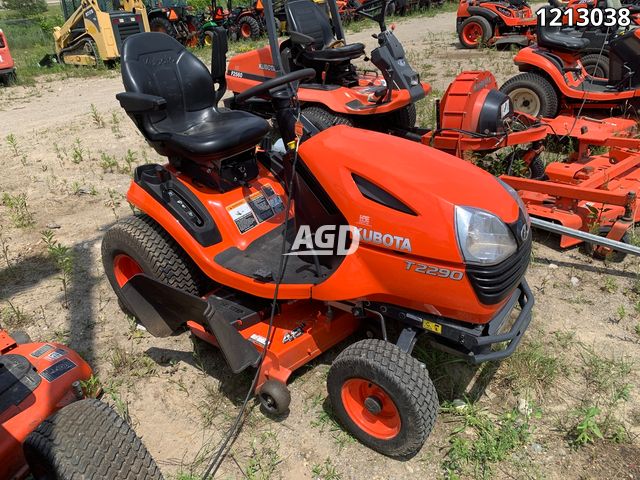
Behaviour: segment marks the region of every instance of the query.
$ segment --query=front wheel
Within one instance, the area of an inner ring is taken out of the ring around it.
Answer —
[[[515,76],[508,80],[500,87],[500,91],[508,95],[511,99],[514,105],[515,110],[529,115],[554,118],[558,112],[559,98],[553,85],[544,77],[536,73],[531,73],[527,72]]]
[[[410,457],[418,452],[433,429],[439,407],[437,393],[426,369],[420,362],[391,343],[376,339],[367,339],[347,347],[336,359],[330,368],[327,383],[329,396],[335,415],[348,431],[365,445],[385,455],[392,457]]]
[[[493,35],[493,28],[489,22],[483,17],[477,16],[473,16],[464,20],[460,27],[459,36],[459,41],[464,48],[471,49],[476,49],[483,45],[487,44]]]

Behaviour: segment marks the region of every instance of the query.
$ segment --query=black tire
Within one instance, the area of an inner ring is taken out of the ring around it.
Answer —
[[[459,34],[459,40],[462,46],[467,49],[476,49],[484,45],[486,45],[493,36],[493,27],[489,21],[483,17],[479,16],[471,16],[463,21],[460,27]],[[471,28],[475,26],[481,30],[481,35],[478,41],[472,41],[466,31]]]
[[[353,122],[348,117],[334,113],[322,107],[313,106],[303,108],[302,113],[312,124],[321,131],[325,130],[333,126],[342,125],[353,126]]]
[[[404,458],[412,456],[418,452],[433,429],[439,407],[437,393],[424,365],[395,345],[379,339],[366,339],[347,347],[334,361],[329,371],[327,385],[332,407],[337,418],[353,436],[369,447],[387,456]],[[375,394],[366,398],[367,403],[373,397],[372,404],[381,407],[383,412],[390,407],[389,400],[395,406],[400,422],[398,432],[383,438],[367,433],[350,415],[343,399],[343,387],[348,391],[349,385],[354,382],[361,382],[379,391],[384,398],[374,398]]]
[[[395,15],[397,9],[395,1],[390,1],[387,5],[385,15],[385,17],[389,17],[390,16]]]
[[[155,16],[149,20],[149,27],[151,32],[159,32],[167,34],[172,37],[177,39],[178,35],[176,28],[173,25],[168,19],[162,16]]]
[[[529,178],[536,180],[542,180],[545,176],[545,165],[540,155],[538,155],[533,159],[529,165],[528,169],[530,174]]]
[[[627,257],[627,253],[614,250],[605,255],[597,248],[597,245],[584,242],[584,252],[588,255],[599,260],[605,260],[614,263],[620,263]],[[599,227],[598,235],[605,238],[611,230],[610,226]],[[628,230],[623,236],[620,241],[626,244],[631,244],[631,235]]]
[[[519,74],[509,79],[500,87],[500,91],[510,96],[514,104],[514,109],[535,116],[549,117],[553,118],[557,115],[559,102],[558,95],[552,84],[544,77],[537,73],[530,73],[528,72]]]
[[[590,54],[582,57],[580,61],[587,72],[590,75],[601,78],[609,78],[609,59],[607,55]]]
[[[274,380],[267,380],[260,389],[258,396],[262,408],[264,412],[270,415],[281,415],[288,411],[291,400],[290,392],[284,383]]]
[[[199,41],[200,46],[211,47],[213,46],[214,38],[214,34],[212,30],[207,30],[201,33]]]
[[[132,310],[122,295],[120,286],[116,278],[114,263],[117,256],[123,254],[132,258],[141,268],[143,272],[160,281],[191,294],[199,296],[206,292],[209,283],[204,275],[184,251],[169,235],[165,230],[146,214],[127,218],[117,223],[106,232],[102,242],[102,259],[104,270],[109,281],[126,313]]]
[[[389,114],[388,121],[390,126],[400,129],[404,130],[408,130],[414,128],[416,124],[417,120],[417,112],[415,104],[412,103],[404,107]]]
[[[25,457],[35,480],[70,480],[74,479],[97,480],[159,480],[163,478],[155,462],[140,439],[125,421],[120,417],[106,404],[94,399],[87,399],[70,404],[52,415],[39,425],[27,438],[23,446]]]
[[[251,16],[244,16],[238,21],[239,37],[240,40],[256,39],[260,38],[261,34],[261,30],[260,25],[257,19]]]

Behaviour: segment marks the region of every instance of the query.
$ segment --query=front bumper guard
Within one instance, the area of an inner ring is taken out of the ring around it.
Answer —
[[[466,327],[455,321],[434,317],[433,323],[437,324],[442,326],[440,334],[430,333],[430,341],[436,348],[464,358],[471,364],[478,364],[489,361],[498,361],[509,357],[517,347],[529,325],[532,317],[532,309],[534,305],[533,293],[524,278],[506,303],[490,321],[486,324],[473,327]],[[517,303],[520,308],[520,312],[509,330],[502,333],[498,333],[509,319]],[[504,349],[492,350],[493,345],[508,342]]]

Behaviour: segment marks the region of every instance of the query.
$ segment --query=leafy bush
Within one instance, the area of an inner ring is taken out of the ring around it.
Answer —
[[[6,9],[13,10],[19,13],[22,17],[27,17],[43,13],[47,11],[47,5],[45,0],[4,0],[4,6]]]

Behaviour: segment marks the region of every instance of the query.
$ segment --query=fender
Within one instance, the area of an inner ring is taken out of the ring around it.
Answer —
[[[514,63],[518,66],[520,71],[525,72],[532,72],[538,70],[546,74],[560,91],[564,95],[570,97],[576,97],[582,95],[582,92],[578,92],[570,88],[567,84],[563,74],[558,69],[556,65],[549,59],[544,56],[539,54],[531,47],[527,47],[518,52],[514,57]]]
[[[500,21],[500,16],[495,12],[485,7],[469,6],[468,11],[471,15],[475,15],[480,16],[485,18],[491,22]]]

